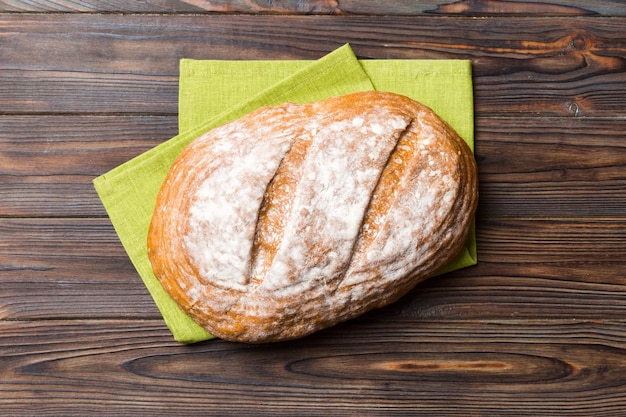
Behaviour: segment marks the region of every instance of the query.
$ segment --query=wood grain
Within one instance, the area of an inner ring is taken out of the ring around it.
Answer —
[[[0,219],[0,315],[0,319],[45,318],[107,317],[115,318],[132,316],[138,318],[159,316],[153,302],[125,253],[108,219],[42,219],[23,218],[19,219]]]
[[[508,18],[454,19],[445,17],[361,16],[290,16],[288,20],[278,16],[194,16],[101,15],[95,27],[89,14],[22,15],[0,15],[0,27],[3,32],[3,58],[0,62],[0,98],[3,114],[46,113],[133,113],[176,114],[178,62],[180,58],[219,59],[316,59],[345,43],[350,43],[360,58],[396,59],[471,59],[475,77],[476,112],[480,115],[519,114],[566,116],[612,116],[621,111],[626,95],[626,43],[620,33],[626,22],[626,18],[520,18],[515,20],[516,31],[510,31]],[[282,39],[272,45],[272,39]]]
[[[0,416],[180,415],[287,416],[576,416],[613,417],[626,415],[626,43],[626,7],[618,0],[501,1],[487,0],[378,2],[372,0],[188,1],[0,0]],[[396,303],[301,340],[271,345],[247,346],[217,340],[186,346],[174,342],[151,298],[124,251],[92,187],[91,179],[177,134],[178,59],[316,59],[348,41],[361,59],[471,59],[474,74],[476,155],[480,172],[480,204],[477,219],[478,265],[427,280]]]
[[[498,118],[480,118],[476,118],[476,156],[479,163],[481,212],[493,216],[623,216],[626,212],[626,143],[623,133],[626,129],[626,119],[621,117],[608,119],[583,117],[567,118]]]
[[[373,0],[290,0],[272,1],[250,0],[208,0],[200,1],[171,0],[129,1],[111,0],[105,2],[93,0],[66,1],[62,0],[39,0],[37,1],[0,1],[0,12],[55,12],[74,13],[83,12],[150,13],[238,13],[261,14],[348,14],[371,15],[408,15],[435,14],[472,16],[509,15],[574,16],[587,15],[626,16],[626,10],[620,2],[615,0],[607,0],[590,2],[586,0],[557,0],[550,2],[536,0],[522,1],[482,0],[483,1],[466,0],[443,2],[436,0],[424,0],[417,2],[409,0],[395,0],[392,7],[384,2]]]
[[[0,206],[0,216],[18,217],[29,216],[37,217],[48,216],[102,216],[106,214],[91,181],[96,177],[142,153],[177,134],[177,118],[170,116],[41,116],[0,116],[0,193],[3,197]]]
[[[420,285],[399,303],[386,309],[390,319],[403,316],[421,320],[476,319],[507,317],[523,317],[528,319],[555,318],[621,319],[626,316],[626,290],[623,273],[626,269],[626,231],[624,219],[573,218],[568,220],[550,219],[483,218],[479,220],[478,241],[479,265],[436,278]],[[158,313],[140,279],[127,258],[108,219],[48,219],[19,218],[0,220],[0,319],[25,320],[60,318],[158,318]]]
[[[626,122],[625,118],[476,117],[476,156],[479,163],[480,195],[480,212],[495,216],[623,216],[626,211],[626,143],[623,138]],[[3,198],[0,208],[0,216],[21,217],[105,216],[105,212],[92,185],[93,178],[100,175],[177,134],[176,116],[134,116],[124,115],[96,116],[25,116],[0,116],[0,192]]]
[[[160,415],[173,411],[181,415],[361,415],[474,415],[529,416],[555,414],[574,416],[616,416],[626,411],[623,387],[625,375],[626,329],[621,322],[572,322],[556,325],[550,322],[409,323],[400,321],[361,323],[357,326],[341,325],[303,340],[267,346],[246,346],[217,341],[190,346],[178,346],[171,341],[166,330],[158,321],[0,322],[0,348],[3,352],[0,370],[8,382],[0,385],[0,406],[7,413],[47,415]]]

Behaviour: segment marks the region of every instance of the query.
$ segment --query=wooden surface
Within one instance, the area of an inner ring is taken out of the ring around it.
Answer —
[[[260,1],[0,1],[0,415],[154,415],[495,416],[626,416],[626,4],[619,0],[489,1]],[[178,59],[183,58],[214,59],[316,59],[349,41],[359,58],[471,59],[475,76],[476,156],[480,168],[481,198],[477,220],[479,265],[426,281],[396,304],[298,341],[249,347],[217,340],[185,347],[174,342],[143,284],[125,254],[90,182],[94,177],[176,135]]]

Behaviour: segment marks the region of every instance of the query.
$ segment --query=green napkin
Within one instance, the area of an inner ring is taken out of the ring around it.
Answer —
[[[468,143],[473,144],[473,107],[471,68],[468,61],[358,60],[347,44],[316,61],[201,61],[184,59],[180,61],[179,135],[95,179],[94,186],[126,251],[153,298],[173,336],[179,342],[190,343],[209,339],[213,337],[185,315],[163,289],[153,274],[146,250],[147,232],[158,191],[174,159],[187,144],[207,130],[239,117],[263,105],[277,104],[288,101],[307,102],[356,91],[376,89],[401,93],[419,100],[431,107],[450,123]],[[445,271],[466,267],[476,263],[475,237],[473,232],[464,251]]]

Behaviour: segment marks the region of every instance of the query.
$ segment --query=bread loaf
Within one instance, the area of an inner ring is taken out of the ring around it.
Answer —
[[[213,335],[227,340],[256,343],[298,338],[393,302],[455,258],[465,243],[477,203],[477,171],[472,152],[455,131],[428,108],[404,96],[379,92],[359,92],[308,104],[286,104],[262,108],[202,135],[183,150],[172,166],[159,193],[148,236],[148,253],[154,272],[164,288],[191,318]]]

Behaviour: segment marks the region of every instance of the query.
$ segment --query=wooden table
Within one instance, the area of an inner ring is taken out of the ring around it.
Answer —
[[[181,415],[362,416],[366,415],[483,416],[626,416],[626,5],[619,0],[489,1],[327,1],[147,1],[0,1],[0,415]],[[149,294],[128,259],[93,188],[91,179],[177,134],[178,59],[316,59],[348,41],[359,58],[472,59],[475,85],[476,156],[480,169],[480,204],[477,219],[479,265],[425,282],[396,304],[298,341],[255,347],[216,340],[185,347],[173,341]]]

